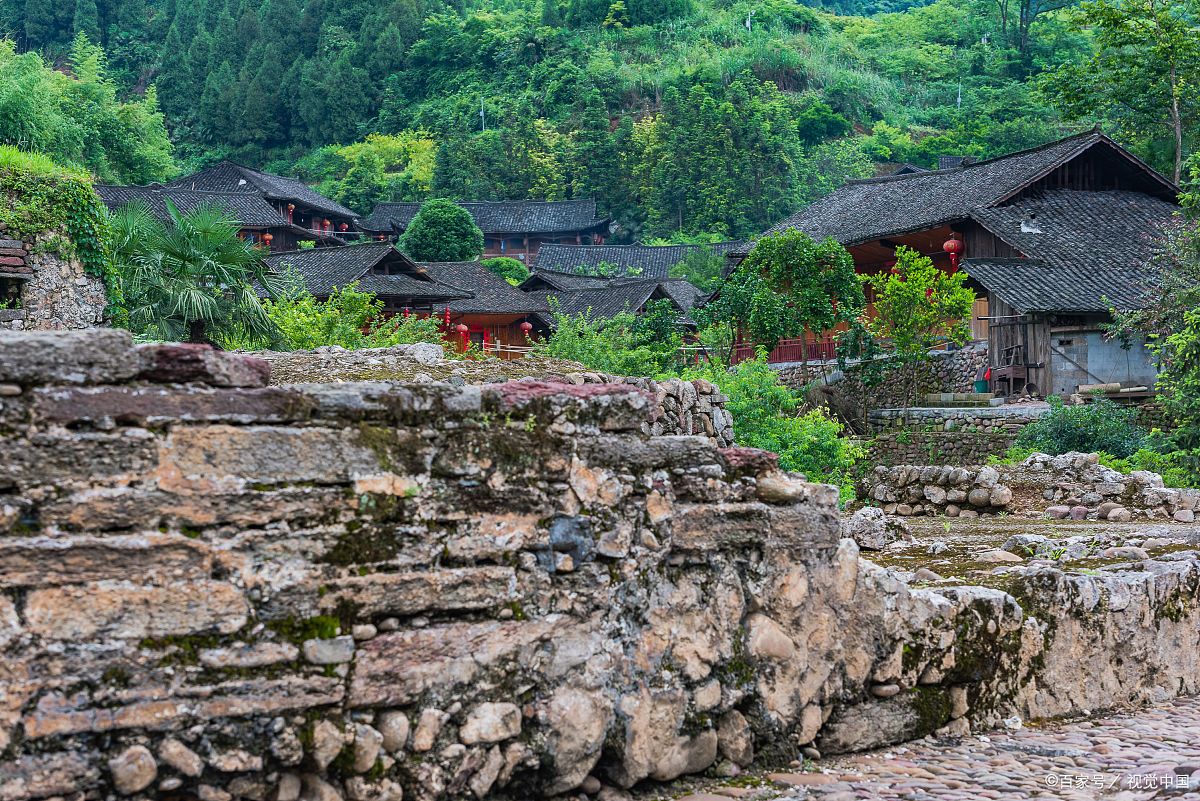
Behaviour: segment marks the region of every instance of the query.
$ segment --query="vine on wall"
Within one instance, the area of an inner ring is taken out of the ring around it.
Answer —
[[[93,190],[90,176],[84,172],[63,167],[42,156],[23,152],[9,146],[0,146],[0,194],[6,201],[0,204],[0,221],[6,229],[6,236],[22,239],[32,239],[48,232],[65,230],[69,239],[54,237],[44,242],[63,258],[78,258],[86,272],[102,279],[106,288],[111,309],[117,299],[117,291],[106,249],[107,235],[107,211]]]

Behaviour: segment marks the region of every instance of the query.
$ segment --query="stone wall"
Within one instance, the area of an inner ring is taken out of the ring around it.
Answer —
[[[868,454],[866,464],[887,466],[916,464],[929,465],[966,465],[987,463],[989,457],[1003,455],[1015,440],[1015,435],[1010,433],[999,433],[927,431],[906,431],[898,433],[879,434],[867,442]]]
[[[273,370],[272,384],[377,379],[423,382],[444,381],[457,386],[492,384],[514,379],[535,380],[574,384],[628,384],[654,396],[659,413],[655,421],[643,424],[643,432],[658,435],[704,435],[723,447],[734,445],[733,419],[724,407],[728,400],[716,386],[705,380],[685,381],[675,378],[660,382],[647,378],[620,377],[589,371],[580,364],[536,356],[512,360],[489,359],[477,361],[446,358],[441,346],[428,343],[351,351],[336,347],[325,347],[310,351],[256,353],[270,363]]]
[[[1023,427],[1049,413],[1050,407],[1046,404],[1018,404],[994,407],[960,408],[915,407],[911,408],[881,408],[869,412],[870,430],[880,432],[902,430],[942,432],[975,433],[1010,436],[1013,440]]]
[[[915,397],[920,398],[929,393],[942,392],[972,392],[974,381],[979,370],[987,365],[988,354],[986,344],[974,344],[958,350],[932,352],[929,362],[921,366],[918,371]],[[907,400],[908,376],[895,372],[890,373],[877,387],[866,387],[857,375],[858,368],[850,365],[835,386],[840,393],[871,409],[905,406]],[[836,366],[790,364],[778,366],[781,382],[795,389],[802,389],[811,381],[836,370]]]
[[[1160,475],[1140,470],[1127,475],[1099,464],[1098,454],[1070,453],[1058,456],[1034,454],[1018,465],[969,467],[916,464],[877,467],[862,480],[861,495],[868,502],[882,506],[885,512],[902,516],[943,514],[952,517],[1002,513],[1045,514],[1051,517],[1126,522],[1136,517],[1143,519],[1173,519],[1180,522],[1194,522],[1196,509],[1200,507],[1200,490],[1166,488]]]
[[[0,278],[20,282],[19,307],[0,309],[0,330],[56,330],[89,328],[101,325],[107,304],[107,296],[103,282],[97,277],[87,273],[78,258],[61,254],[70,250],[70,243],[62,232],[45,233],[29,241],[6,239],[0,230]]]
[[[271,387],[265,362],[190,346],[132,346],[126,333],[0,334],[0,715],[0,801],[56,796],[203,799],[349,799],[534,798],[575,790],[620,799],[620,788],[711,769],[729,776],[756,759],[778,765],[812,744],[833,753],[995,725],[1007,715],[1070,714],[1200,690],[1198,575],[1193,561],[1164,562],[1118,578],[1069,576],[1049,568],[1004,589],[963,586],[911,588],[900,575],[860,559],[854,541],[839,539],[835,489],[779,472],[769,453],[717,447],[703,437],[644,435],[657,405],[637,387],[516,382],[481,387],[367,382]],[[1136,658],[1110,663],[1116,648]]]

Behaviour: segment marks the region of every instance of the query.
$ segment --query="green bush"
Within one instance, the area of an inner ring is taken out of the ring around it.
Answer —
[[[517,286],[530,276],[530,272],[526,265],[519,260],[508,257],[498,257],[481,260],[480,264],[506,280],[509,284]]]
[[[1086,452],[1104,452],[1120,458],[1128,457],[1146,446],[1148,431],[1136,425],[1136,411],[1129,407],[1122,407],[1107,399],[1099,399],[1084,405],[1066,406],[1058,396],[1049,396],[1051,412],[1022,429],[1015,443],[1017,447],[1028,448],[1052,455],[1057,455],[1073,451]]]
[[[802,401],[799,395],[780,383],[776,372],[768,366],[764,354],[760,353],[759,358],[742,362],[730,371],[712,365],[685,371],[682,376],[686,379],[703,378],[717,385],[729,399],[725,407],[732,417],[738,445],[776,452],[781,468],[804,473],[810,480],[838,485],[844,501],[854,497],[851,467],[865,455],[864,451],[842,435],[843,426],[818,409],[801,414]]]
[[[403,251],[413,260],[425,262],[452,262],[474,260],[484,251],[484,236],[468,211],[449,200],[440,198],[426,201],[401,236],[399,243]]]
[[[1149,471],[1161,475],[1166,486],[1181,488],[1200,486],[1195,456],[1184,452],[1170,449],[1169,440],[1161,435],[1151,434],[1145,447],[1139,449],[1124,459],[1108,453],[1100,453],[1100,463],[1124,473],[1136,471]]]
[[[551,306],[555,313],[555,330],[546,340],[536,345],[536,352],[541,355],[578,362],[594,370],[625,376],[653,376],[662,374],[672,368],[679,356],[682,339],[678,323],[678,313],[669,301],[650,301],[641,315],[622,311],[610,318],[595,317],[590,310],[572,315],[560,313],[556,300],[552,299]]]
[[[268,316],[281,332],[285,348],[293,350],[310,349],[323,346],[338,346],[350,349],[372,348],[419,342],[444,343],[438,319],[396,316],[388,318],[382,315],[383,305],[373,294],[362,292],[352,285],[334,290],[326,300],[320,301],[307,292],[295,293],[274,301],[263,301]]]

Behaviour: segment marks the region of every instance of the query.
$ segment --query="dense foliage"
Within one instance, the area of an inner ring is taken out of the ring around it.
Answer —
[[[889,271],[859,276],[859,281],[871,290],[874,315],[860,322],[868,334],[881,345],[890,367],[906,371],[908,378],[908,402],[915,401],[917,366],[929,359],[931,348],[945,344],[962,345],[971,340],[969,321],[976,295],[965,284],[967,276],[963,271],[949,273],[936,268],[931,259],[907,247],[898,247],[896,251],[896,263]]]
[[[122,102],[117,99],[119,86],[108,77],[105,54],[82,36],[75,40],[66,62],[70,75],[50,68],[37,53],[18,54],[13,43],[0,38],[0,142],[49,155],[60,164],[81,168],[108,182],[144,183],[165,179],[176,171],[172,150],[153,87],[139,100]]]
[[[117,108],[125,135],[111,136],[111,124],[88,123],[97,135],[54,134],[57,124],[1,134],[93,169],[106,180],[159,178],[171,165],[158,125],[153,84],[185,169],[228,156],[269,169],[298,172],[361,213],[380,200],[422,200],[431,195],[471,199],[596,197],[625,240],[675,234],[753,235],[847,179],[872,174],[878,161],[934,166],[939,155],[993,156],[1065,134],[1058,108],[1078,126],[1102,121],[1168,173],[1177,150],[1194,148],[1195,77],[1186,50],[1144,36],[1126,44],[1108,31],[1141,31],[1160,17],[1185,33],[1195,20],[1188,0],[1121,2],[1109,16],[1057,11],[1072,0],[945,0],[878,17],[836,16],[785,0],[349,0],[336,3],[301,0],[0,0],[0,33],[51,64],[71,63],[74,77],[38,78],[41,117]],[[83,33],[104,45],[109,60],[99,74],[68,53],[75,35]],[[825,7],[844,14],[905,9],[910,0],[826,0]],[[0,70],[0,87],[46,72],[44,63],[35,56]],[[97,98],[80,105],[53,102],[68,84],[85,88]],[[1177,90],[1184,141],[1177,149],[1169,117],[1172,88]],[[147,98],[122,105],[110,99],[115,96]]]
[[[399,245],[408,256],[416,261],[437,262],[467,261],[477,258],[484,250],[484,236],[469,212],[448,199],[433,199],[424,203],[399,239]]]
[[[93,190],[90,176],[81,171],[62,167],[43,156],[23,152],[6,145],[0,145],[0,221],[9,237],[31,238],[45,233],[52,237],[42,245],[56,247],[63,256],[77,256],[87,272],[104,280],[111,304],[118,299],[118,291],[106,252],[108,231],[106,210]],[[56,235],[61,229],[67,237]]]
[[[1120,406],[1110,400],[1099,398],[1083,405],[1065,405],[1059,397],[1051,396],[1047,399],[1051,406],[1050,412],[1022,429],[1014,445],[1054,455],[1075,451],[1082,452],[1102,452],[1121,458],[1128,457],[1147,445],[1148,432],[1136,424],[1136,410],[1130,407]]]
[[[276,296],[282,288],[278,278],[267,269],[260,250],[240,237],[238,224],[219,206],[203,206],[182,214],[168,201],[171,221],[165,224],[151,216],[143,205],[132,204],[112,213],[110,254],[123,311],[116,318],[141,338],[152,340],[183,341],[231,346],[249,343],[258,346],[278,344],[281,334],[259,300],[256,284]]]
[[[730,371],[715,363],[683,372],[683,378],[703,378],[717,385],[729,399],[726,408],[733,417],[735,434],[739,445],[764,449],[779,454],[781,468],[803,472],[810,480],[839,485],[844,498],[854,494],[849,470],[864,453],[842,434],[842,426],[819,409],[801,412],[802,400],[799,395],[780,383],[778,373],[767,365],[764,354],[758,358],[741,362]]]
[[[854,320],[862,313],[865,303],[861,286],[855,272],[853,259],[844,247],[831,239],[818,243],[802,232],[790,230],[761,238],[734,272],[721,286],[720,296],[711,303],[707,312],[715,320],[724,322],[769,351],[784,337],[829,331],[839,324]]]
[[[662,374],[675,367],[682,342],[682,334],[678,321],[678,313],[669,300],[649,301],[643,314],[624,311],[607,318],[594,315],[590,309],[573,315],[561,312],[552,299],[551,307],[554,312],[555,328],[549,337],[536,345],[536,354],[579,362],[593,369],[617,375],[648,376]]]
[[[325,346],[337,346],[349,349],[375,348],[420,342],[443,344],[444,340],[437,318],[398,315],[390,317],[383,316],[384,304],[372,294],[359,291],[352,285],[344,288],[337,288],[323,301],[302,290],[287,291],[278,299],[262,301],[266,314],[279,330],[282,347],[289,350],[308,349]],[[245,345],[253,348],[254,342]]]
[[[527,266],[519,260],[508,257],[497,257],[481,260],[480,264],[492,272],[502,277],[512,285],[518,285],[530,276],[530,272]]]

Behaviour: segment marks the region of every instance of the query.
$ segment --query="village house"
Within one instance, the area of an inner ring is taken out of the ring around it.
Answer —
[[[946,168],[854,181],[774,226],[767,234],[795,228],[817,239],[832,237],[848,248],[860,273],[872,273],[892,268],[897,247],[906,246],[926,255],[944,270],[965,269],[979,295],[970,326],[976,338],[988,342],[993,387],[1007,392],[1025,389],[1044,394],[1070,394],[1087,385],[1150,386],[1156,373],[1143,341],[1127,349],[1102,333],[1111,308],[1137,308],[1158,236],[1177,210],[1178,187],[1098,131],[1089,131],[1035,148],[984,161],[965,160]],[[821,356],[833,355],[832,333],[807,334]],[[786,361],[796,343],[784,342],[771,361]]]
[[[282,276],[299,280],[307,291],[319,299],[326,299],[334,289],[355,284],[359,290],[377,295],[387,315],[410,314],[435,317],[441,322],[448,341],[456,347],[471,343],[500,358],[514,358],[524,352],[538,316],[548,311],[543,298],[522,292],[476,262],[452,263],[415,263],[388,242],[372,242],[355,245],[309,249],[273,254],[265,259],[269,267]]]
[[[606,245],[546,244],[537,255],[536,270],[564,273],[577,272],[596,276],[610,268],[614,277],[628,276],[633,277],[667,279],[675,267],[697,252],[708,251],[720,256],[743,249],[746,243],[738,240],[707,245]]]
[[[648,302],[665,299],[676,309],[684,326],[695,328],[689,314],[703,296],[702,292],[686,280],[661,278],[617,278],[538,269],[519,286],[523,292],[543,298],[548,307],[570,315],[584,313],[596,318],[610,318],[622,312],[645,313]],[[549,311],[537,315],[538,332],[550,330],[553,326],[553,314]]]
[[[485,237],[484,258],[504,256],[514,258],[532,265],[544,244],[601,244],[608,230],[609,220],[597,217],[595,200],[571,200],[567,201],[469,201],[457,203],[470,213]],[[359,228],[376,239],[395,241],[407,228],[420,209],[421,203],[379,203],[369,216],[359,222]]]
[[[348,239],[357,238],[354,212],[319,194],[298,179],[272,175],[224,160],[209,168],[164,184],[141,186],[98,185],[95,189],[107,207],[114,210],[130,203],[143,203],[153,216],[164,221],[169,220],[167,200],[181,212],[187,212],[205,204],[215,204],[224,209],[239,222],[244,237],[275,252],[294,250],[303,241],[320,246],[345,244]]]

